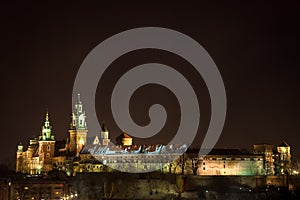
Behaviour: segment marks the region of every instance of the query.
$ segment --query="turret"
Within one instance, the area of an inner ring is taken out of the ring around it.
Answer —
[[[54,135],[52,135],[51,130],[52,128],[50,124],[48,111],[47,110],[46,115],[44,125],[42,128],[42,133],[40,137],[39,136],[39,140],[44,140],[42,141],[50,140],[54,140]]]
[[[24,148],[22,144],[20,143],[17,148],[16,157],[16,172],[23,172],[23,163],[24,159],[23,155],[24,153],[23,147]]]
[[[109,136],[109,131],[105,124],[103,123],[101,127],[101,145],[107,146],[108,145],[110,141]]]

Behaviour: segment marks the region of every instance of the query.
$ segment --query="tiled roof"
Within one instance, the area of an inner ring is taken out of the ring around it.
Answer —
[[[125,147],[117,146],[112,143],[110,143],[106,146],[94,144],[86,145],[81,152],[83,154],[112,154],[139,154],[137,153],[146,154],[156,154],[177,153],[183,153],[187,150],[187,145],[183,144],[174,144],[164,145],[160,144],[146,145],[134,145],[129,147]]]

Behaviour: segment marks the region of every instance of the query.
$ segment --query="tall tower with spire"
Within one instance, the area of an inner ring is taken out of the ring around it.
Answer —
[[[48,111],[47,110],[46,115],[44,125],[42,128],[41,134],[39,137],[39,146],[38,150],[39,160],[40,160],[42,164],[43,162],[42,171],[47,172],[51,171],[52,169],[52,158],[54,157],[55,149],[55,140],[54,136],[51,131],[52,128],[50,124]]]
[[[70,146],[70,151],[76,153],[77,156],[81,150],[86,143],[87,133],[88,132],[86,122],[86,115],[84,109],[83,111],[83,106],[82,102],[80,98],[80,94],[77,95],[77,100],[74,106],[74,109],[72,113],[70,127],[69,131],[70,137],[70,141],[69,148]]]

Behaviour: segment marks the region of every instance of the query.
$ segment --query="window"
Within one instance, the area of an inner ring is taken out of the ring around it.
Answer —
[[[50,151],[51,148],[49,144],[47,147],[47,151]]]
[[[46,157],[50,157],[50,154],[48,153],[47,152]]]
[[[205,170],[205,167],[203,167],[203,170]]]
[[[205,162],[203,162],[203,165],[205,165]]]
[[[82,120],[80,120],[80,125],[82,125]]]

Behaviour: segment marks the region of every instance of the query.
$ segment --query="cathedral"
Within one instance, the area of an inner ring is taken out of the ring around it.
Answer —
[[[19,143],[16,155],[16,172],[19,172],[27,174],[39,174],[46,173],[56,168],[58,169],[62,169],[68,173],[71,173],[72,169],[70,167],[75,157],[78,157],[80,152],[87,141],[87,134],[86,115],[83,109],[83,105],[80,99],[80,94],[78,94],[76,103],[74,109],[72,113],[70,126],[69,131],[69,138],[65,141],[56,141],[55,137],[52,133],[50,121],[48,111],[47,111],[44,124],[42,128],[41,134],[37,137],[30,139],[29,144],[27,150],[25,150],[23,145]]]

